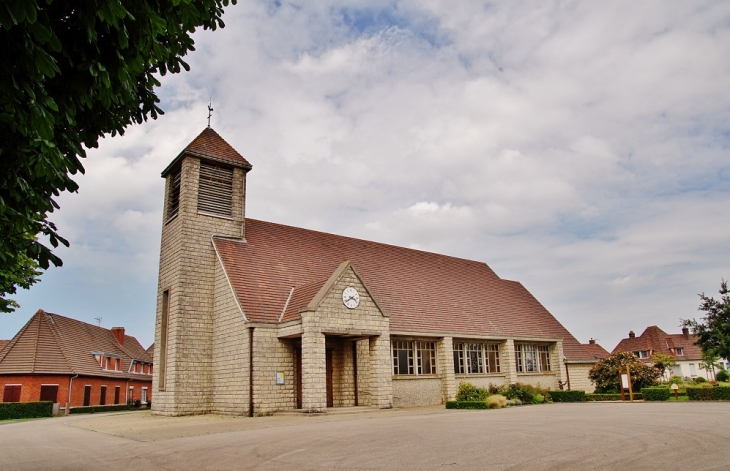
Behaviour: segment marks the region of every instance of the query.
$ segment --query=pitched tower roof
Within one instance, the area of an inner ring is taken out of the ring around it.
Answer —
[[[247,171],[251,169],[252,165],[214,130],[208,126],[168,165],[162,173],[164,178],[181,159],[185,155],[190,155],[203,159],[227,164],[236,167],[240,167]]]

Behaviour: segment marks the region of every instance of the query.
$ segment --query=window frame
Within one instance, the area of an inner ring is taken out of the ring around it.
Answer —
[[[414,339],[399,339],[391,339],[391,346],[392,372],[393,376],[434,376],[438,374],[438,342],[434,340]],[[401,363],[406,359],[406,367]],[[425,368],[430,371],[424,372]]]
[[[502,374],[500,352],[501,354],[500,342],[470,341],[472,340],[461,340],[453,343],[454,373],[457,375],[477,375]],[[473,365],[476,358],[477,366]]]
[[[515,344],[515,368],[517,373],[524,374],[538,374],[553,373],[552,366],[552,345],[535,343],[526,343],[520,342]]]

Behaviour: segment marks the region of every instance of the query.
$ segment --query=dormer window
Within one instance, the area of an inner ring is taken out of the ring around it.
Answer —
[[[200,166],[198,200],[198,212],[228,217],[232,217],[232,198],[233,176],[233,169],[229,168],[221,167],[201,162]]]
[[[678,356],[683,356],[683,348],[679,347],[678,346],[675,350],[675,354]]]

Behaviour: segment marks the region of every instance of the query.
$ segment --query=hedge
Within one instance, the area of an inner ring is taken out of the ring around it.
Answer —
[[[564,390],[560,391],[549,391],[549,394],[553,402],[584,402],[587,400],[585,391],[581,390]]]
[[[648,387],[641,389],[641,393],[644,401],[667,401],[670,396],[670,389],[665,387]]]
[[[726,400],[730,400],[730,387],[713,387],[709,388],[701,387],[687,387],[686,389],[688,398],[691,401]]]
[[[77,414],[90,413],[115,411],[128,410],[131,408],[129,404],[122,404],[118,405],[95,406],[81,407],[74,407],[70,409],[70,414]]]
[[[51,417],[52,415],[53,402],[47,401],[41,402],[16,402],[0,403],[0,420],[47,417]]]
[[[621,394],[613,393],[609,394],[601,393],[595,394],[586,394],[587,401],[622,401]],[[642,393],[633,393],[633,400],[642,400]],[[629,393],[625,391],[625,396],[626,400],[629,400]]]
[[[446,401],[446,409],[487,409],[487,405],[485,401]]]

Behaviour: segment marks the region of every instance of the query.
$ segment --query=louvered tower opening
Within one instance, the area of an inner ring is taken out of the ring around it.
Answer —
[[[200,168],[198,202],[198,212],[209,213],[228,217],[232,217],[232,202],[233,170],[229,168],[220,167],[201,162]]]
[[[170,191],[169,195],[168,210],[167,219],[169,220],[173,218],[178,214],[179,210],[180,195],[181,175],[181,169],[179,169],[171,175],[171,180]]]

